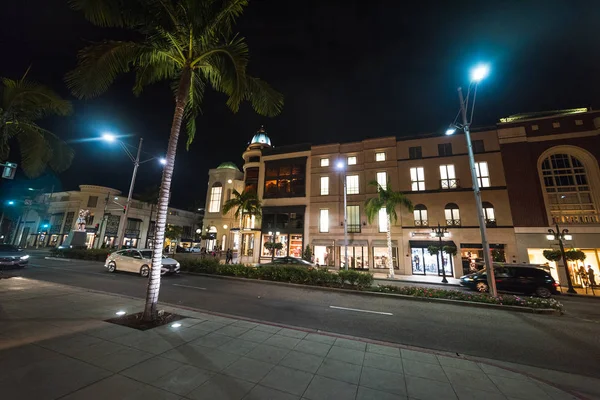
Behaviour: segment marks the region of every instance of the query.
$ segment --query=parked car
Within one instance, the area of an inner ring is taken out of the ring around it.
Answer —
[[[300,258],[290,257],[289,255],[284,257],[277,257],[271,262],[258,265],[261,266],[268,266],[289,265],[295,265],[307,267],[315,267],[315,264]]]
[[[22,249],[16,246],[7,244],[0,244],[0,268],[12,267],[23,268],[28,264],[29,254],[24,253]]]
[[[201,248],[196,246],[194,247],[190,247],[189,250],[190,253],[199,253],[201,252]]]
[[[152,249],[125,249],[109,254],[105,262],[105,266],[109,272],[122,271],[138,273],[141,277],[148,277],[150,272],[152,253]],[[180,271],[180,263],[173,259],[165,256],[163,256],[161,272],[161,275],[170,274],[178,274]]]
[[[508,266],[494,268],[497,290],[501,291],[521,293],[529,295],[534,294],[540,297],[546,298],[559,293],[557,289],[558,285],[549,273],[543,269],[532,266]],[[460,277],[460,285],[482,292],[488,292],[487,276],[486,269]]]

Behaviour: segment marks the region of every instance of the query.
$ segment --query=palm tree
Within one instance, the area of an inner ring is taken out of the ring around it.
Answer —
[[[232,193],[232,198],[224,203],[222,212],[223,216],[235,208],[234,217],[239,220],[240,256],[241,254],[241,234],[243,227],[243,219],[244,215],[253,215],[260,218],[262,215],[262,205],[260,200],[259,200],[255,191],[244,191],[241,193],[234,189]]]
[[[38,177],[48,166],[56,172],[64,171],[70,166],[74,156],[73,150],[63,141],[54,134],[38,125],[37,121],[46,116],[56,115],[63,116],[69,115],[72,111],[71,103],[63,99],[56,93],[48,87],[27,79],[29,68],[21,79],[15,80],[7,78],[1,78],[0,93],[0,162],[7,161],[10,153],[11,145],[16,143],[19,149],[21,166],[25,174],[30,178]]]
[[[413,211],[413,204],[405,195],[400,192],[392,190],[388,180],[385,188],[380,185],[377,181],[372,181],[368,184],[377,187],[377,197],[370,198],[365,203],[365,212],[370,223],[377,218],[381,210],[385,210],[387,222],[386,230],[388,255],[387,260],[389,271],[388,277],[394,278],[393,257],[391,235],[391,224],[397,220],[396,206],[403,206],[411,212]]]
[[[80,98],[94,97],[105,92],[119,75],[131,72],[135,72],[134,94],[139,95],[145,86],[160,81],[168,81],[174,90],[175,108],[161,184],[157,212],[157,223],[153,247],[152,272],[149,278],[143,320],[157,319],[157,306],[160,284],[160,271],[170,190],[177,147],[181,126],[185,121],[188,148],[196,133],[195,119],[199,115],[205,89],[209,86],[227,96],[227,106],[234,112],[238,111],[240,103],[248,100],[257,113],[268,116],[278,115],[283,107],[283,96],[261,80],[247,75],[248,49],[244,38],[233,34],[233,24],[249,3],[245,0],[70,0],[74,10],[82,11],[89,21],[101,27],[124,28],[135,32],[134,39],[117,41],[108,40],[83,48],[78,55],[78,67],[66,75],[66,80],[74,95]]]

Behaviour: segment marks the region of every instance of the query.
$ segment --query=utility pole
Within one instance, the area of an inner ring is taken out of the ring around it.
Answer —
[[[127,219],[136,178],[138,168],[140,164],[140,158],[143,140],[143,138],[140,138],[136,157],[134,161],[134,167],[131,180],[130,187],[126,204],[121,221],[122,222],[119,227],[119,232],[117,240],[118,240],[117,249],[121,249],[122,247],[126,229]]]

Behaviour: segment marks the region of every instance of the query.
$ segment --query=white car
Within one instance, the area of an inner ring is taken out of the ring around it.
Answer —
[[[105,262],[105,266],[109,272],[122,271],[139,273],[138,274],[143,277],[148,277],[150,272],[151,265],[152,251],[151,249],[129,249],[125,250],[122,250],[109,254]],[[161,275],[170,274],[178,274],[180,271],[180,263],[173,259],[163,256],[162,262]]]

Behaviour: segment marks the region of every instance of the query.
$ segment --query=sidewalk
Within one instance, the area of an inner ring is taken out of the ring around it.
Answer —
[[[528,376],[514,370],[520,366],[507,365],[508,369],[498,367],[488,360],[474,361],[430,351],[234,318],[167,306],[162,309],[186,316],[179,327],[165,326],[145,331],[140,331],[104,322],[118,311],[135,312],[142,310],[142,300],[16,277],[0,280],[0,390],[3,398],[14,400],[64,399],[69,400],[166,399],[305,400],[432,399],[550,399],[557,400],[595,397],[577,397],[549,384],[533,379],[531,375],[543,376],[568,388],[598,394],[600,380],[544,370],[530,370]]]
[[[426,284],[434,285],[447,286],[451,289],[455,286],[460,286],[460,282],[459,279],[447,276],[448,283],[442,283],[442,277],[440,276],[410,275],[400,275],[396,274],[394,278],[388,278],[388,273],[381,273],[377,272],[372,274],[375,279],[380,281],[399,282],[407,283]]]

